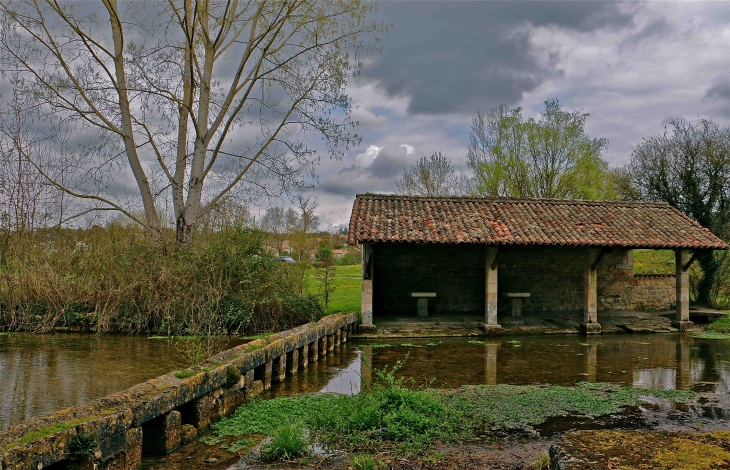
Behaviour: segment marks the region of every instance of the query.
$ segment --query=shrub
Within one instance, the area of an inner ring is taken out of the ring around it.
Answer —
[[[98,441],[92,434],[75,434],[70,440],[68,445],[69,459],[73,462],[78,462],[85,461],[92,457],[98,448]]]
[[[377,470],[377,463],[375,459],[372,455],[368,454],[356,454],[351,457],[351,467],[355,470]]]
[[[279,428],[272,434],[270,442],[262,447],[261,452],[263,458],[267,460],[287,460],[305,455],[308,445],[307,432],[302,425],[298,423],[284,425]]]

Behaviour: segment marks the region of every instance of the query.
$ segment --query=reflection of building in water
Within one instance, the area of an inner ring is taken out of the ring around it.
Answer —
[[[665,368],[653,368],[651,369],[634,369],[633,374],[633,381],[632,385],[639,388],[671,390],[677,388],[675,386],[677,379],[677,372],[675,369]]]
[[[336,373],[322,389],[321,392],[326,393],[333,393],[351,395],[359,393],[361,388],[361,377],[365,368],[369,371],[369,366],[364,366],[362,359],[365,351],[357,351],[357,356],[344,368],[337,371]],[[372,348],[362,348],[369,350],[371,355]]]
[[[485,365],[485,383],[489,385],[497,385],[497,355],[500,344],[488,344],[484,347],[486,348]]]

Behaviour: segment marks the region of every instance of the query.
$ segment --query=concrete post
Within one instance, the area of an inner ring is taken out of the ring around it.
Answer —
[[[485,320],[484,331],[488,334],[497,334],[501,331],[501,327],[498,323],[497,311],[498,303],[498,266],[495,262],[498,252],[498,247],[486,247],[486,263],[485,270],[486,274],[485,291]]]
[[[361,296],[361,315],[362,319],[360,329],[360,333],[373,333],[377,330],[373,322],[373,252],[371,244],[362,244],[362,260],[363,260]]]
[[[584,321],[580,328],[588,334],[596,334],[601,332],[601,327],[597,320],[597,268],[593,268],[601,253],[601,249],[588,249],[587,252],[584,270],[584,288],[585,292],[584,299]]]
[[[693,322],[690,321],[689,312],[689,272],[683,268],[688,264],[690,255],[689,250],[675,250],[676,279],[676,315],[675,319],[672,323],[673,326],[681,331],[689,331],[693,326]]]

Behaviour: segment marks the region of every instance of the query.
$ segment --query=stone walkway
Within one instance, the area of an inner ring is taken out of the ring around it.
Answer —
[[[394,317],[376,318],[377,333],[356,336],[364,338],[421,337],[475,336],[485,335],[481,329],[484,319],[480,316],[458,315],[416,317]],[[538,314],[526,313],[519,317],[513,317],[508,314],[500,314],[499,319],[503,335],[579,333],[583,315],[578,312],[547,312]],[[674,317],[674,311],[647,312],[629,310],[625,311],[599,311],[597,320],[601,325],[603,333],[619,333],[623,332],[642,333],[657,333],[678,332],[671,324]],[[707,320],[726,314],[722,312],[704,309],[690,311],[693,320]]]

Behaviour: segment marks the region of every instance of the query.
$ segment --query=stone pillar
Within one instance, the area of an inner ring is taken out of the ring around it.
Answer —
[[[311,343],[310,342],[308,346],[309,356],[309,362],[312,363],[316,363],[318,360],[319,342],[320,341],[316,340]]]
[[[286,377],[286,371],[287,357],[286,353],[273,360],[273,373],[272,378],[274,382],[283,382]]]
[[[143,429],[140,427],[133,427],[126,431],[118,444],[122,447],[115,449],[117,452],[110,456],[104,455],[113,449],[105,449],[104,441],[99,444],[102,455],[101,459],[93,461],[93,468],[97,470],[133,470],[138,468],[142,465]]]
[[[262,370],[261,378],[264,390],[267,390],[271,388],[273,368],[273,363],[271,360],[260,366]]]
[[[328,351],[333,351],[334,347],[336,343],[335,334],[326,336],[327,348]]]
[[[676,315],[675,319],[672,323],[673,326],[681,331],[688,331],[695,325],[690,321],[689,312],[689,272],[683,268],[689,263],[690,254],[688,250],[675,250],[676,277]]]
[[[501,327],[498,323],[497,313],[498,301],[498,266],[495,262],[498,252],[498,247],[490,247],[486,247],[486,264],[485,269],[486,273],[485,292],[485,320],[484,331],[488,334],[497,334],[501,332]]]
[[[361,302],[361,318],[360,333],[374,333],[376,328],[373,322],[373,252],[371,244],[362,244],[362,264],[363,268],[362,273]]]
[[[597,266],[594,270],[594,265],[601,254],[601,249],[588,249],[587,252],[584,270],[584,320],[580,327],[586,334],[597,334],[601,332],[601,327],[597,320]]]
[[[341,330],[339,329],[335,332],[334,337],[335,346],[339,346],[341,344],[342,340]]]
[[[348,329],[347,327],[343,327],[341,331],[341,342],[343,343],[347,342],[348,338]]]
[[[299,358],[299,367],[304,369],[308,367],[309,359],[309,344],[306,344],[299,348],[298,360]]]
[[[327,354],[327,341],[328,339],[326,335],[322,336],[319,340],[319,355],[324,358]]]
[[[143,424],[143,453],[153,455],[167,455],[181,445],[181,429],[182,423],[180,411],[173,410],[148,422]]]
[[[296,375],[298,371],[299,365],[299,352],[297,348],[292,351],[287,353],[287,359],[286,357],[287,365],[287,369],[290,375]]]

